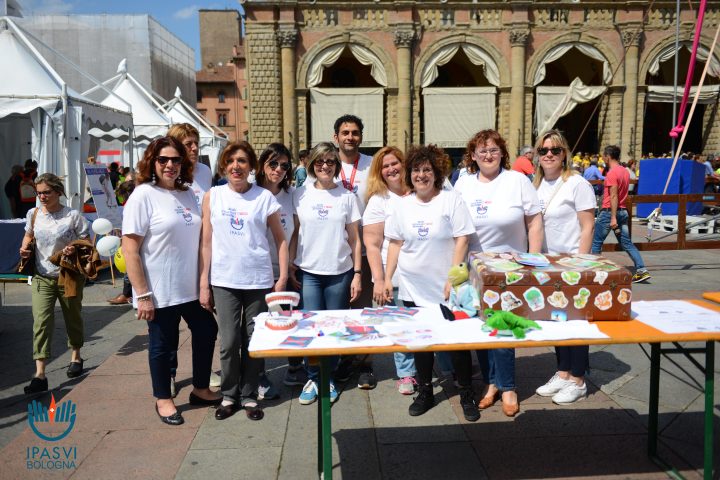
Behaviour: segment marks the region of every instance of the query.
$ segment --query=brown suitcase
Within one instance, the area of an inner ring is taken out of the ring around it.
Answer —
[[[509,311],[534,320],[630,320],[632,294],[631,289],[631,274],[627,269],[601,256],[588,254],[564,255],[543,255],[550,263],[546,266],[528,266],[519,262],[532,263],[543,258],[529,255],[503,254],[484,252],[470,252],[469,259],[470,280],[478,291],[482,309],[490,308]]]

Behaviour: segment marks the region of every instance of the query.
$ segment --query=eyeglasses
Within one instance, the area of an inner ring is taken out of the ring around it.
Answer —
[[[268,164],[267,164],[270,169],[275,170],[279,166],[282,170],[287,171],[290,169],[290,164],[285,162],[281,163],[275,160],[268,162]]]
[[[545,148],[547,147],[541,147],[537,149],[537,153],[541,156],[547,155],[548,152],[551,152],[552,154],[557,156],[563,152],[563,148],[561,147]]]
[[[488,155],[495,156],[499,154],[500,154],[501,150],[500,148],[488,148],[490,149],[485,149],[477,150],[476,153],[479,156],[484,156]]]
[[[156,159],[159,164],[165,166],[168,162],[168,161],[172,162],[173,165],[180,165],[182,161],[182,157],[157,156]]]
[[[330,166],[334,166],[338,163],[336,159],[319,159],[314,162],[314,167],[321,167],[325,165]]]
[[[49,190],[45,191],[37,191],[37,196],[49,196],[56,192],[52,191],[54,190]]]

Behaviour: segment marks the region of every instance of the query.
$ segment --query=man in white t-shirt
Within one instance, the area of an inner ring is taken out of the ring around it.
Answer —
[[[367,179],[373,157],[360,153],[359,149],[361,144],[364,125],[361,119],[355,115],[345,114],[337,119],[334,124],[334,133],[333,140],[338,146],[341,163],[341,171],[336,183],[341,186],[355,193],[358,199],[361,216],[365,209],[366,201]],[[359,298],[351,304],[351,308],[363,308],[372,306],[372,278],[368,262],[363,247],[361,282],[362,290]],[[359,389],[371,389],[375,387],[376,381],[369,365],[362,367],[358,382]],[[343,361],[338,368],[339,375],[335,374],[337,380],[347,376],[344,371],[349,367],[347,361]]]

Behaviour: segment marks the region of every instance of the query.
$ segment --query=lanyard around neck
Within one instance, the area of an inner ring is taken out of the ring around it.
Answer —
[[[343,185],[348,191],[353,191],[354,187],[354,180],[357,172],[357,168],[359,163],[359,154],[353,165],[352,174],[351,172],[350,180],[348,181],[344,172],[344,168],[341,168],[340,172]]]

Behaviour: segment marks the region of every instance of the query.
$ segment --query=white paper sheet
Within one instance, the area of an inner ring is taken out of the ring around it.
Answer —
[[[640,301],[632,303],[632,311],[637,320],[665,333],[714,332],[720,332],[720,313],[699,306],[685,301],[668,300],[666,301]]]

